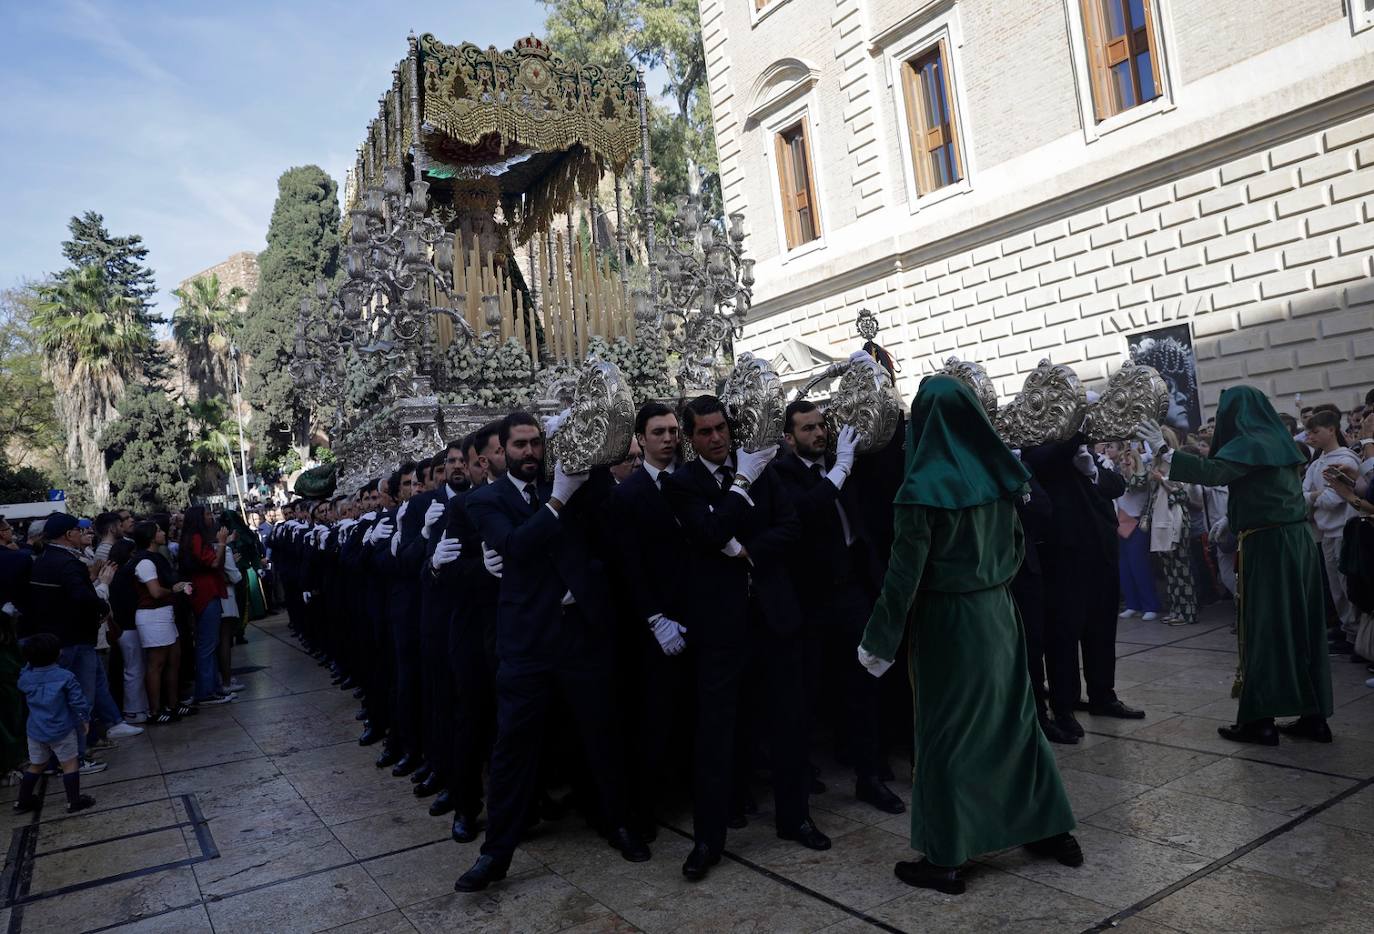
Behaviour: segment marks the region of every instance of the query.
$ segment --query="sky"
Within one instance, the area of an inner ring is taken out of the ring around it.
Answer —
[[[169,318],[176,302],[170,294],[180,281],[243,250],[262,251],[280,174],[291,166],[318,164],[341,186],[394,67],[407,54],[406,34],[431,32],[442,40],[508,48],[522,35],[542,34],[546,10],[538,0],[407,0],[389,3],[310,0],[205,2],[201,0],[0,0],[0,289],[42,277],[65,266],[60,249],[69,217],[91,209],[102,214],[113,235],[142,234],[159,287],[158,312]]]

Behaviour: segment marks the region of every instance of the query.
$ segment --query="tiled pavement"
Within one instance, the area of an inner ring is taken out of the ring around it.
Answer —
[[[836,840],[830,852],[815,853],[775,839],[767,811],[728,839],[729,858],[702,884],[688,884],[680,877],[686,813],[660,834],[652,862],[629,865],[572,817],[548,826],[519,851],[509,881],[477,896],[453,893],[452,880],[475,859],[477,844],[459,846],[448,839],[448,818],[429,818],[408,785],[372,767],[375,750],[356,746],[355,702],[291,641],[280,618],[264,621],[235,656],[248,688],[239,701],[178,725],[151,729],[105,755],[111,768],[84,783],[99,802],[95,811],[69,818],[62,811],[60,786],[53,782],[38,820],[0,809],[8,849],[0,893],[0,931],[350,932],[467,931],[1080,931],[1370,931],[1374,906],[1374,692],[1364,687],[1364,666],[1333,659],[1336,742],[1330,746],[1293,742],[1271,749],[1235,746],[1220,740],[1214,727],[1231,716],[1232,638],[1224,608],[1185,630],[1136,621],[1120,629],[1118,684],[1122,697],[1150,712],[1143,722],[1084,718],[1089,734],[1080,746],[1057,748],[1088,862],[1077,870],[1030,859],[1019,850],[980,859],[963,898],[909,889],[892,877],[892,863],[909,857],[906,816],[890,818],[849,799],[841,773],[826,775],[829,792],[811,799],[818,824]]]

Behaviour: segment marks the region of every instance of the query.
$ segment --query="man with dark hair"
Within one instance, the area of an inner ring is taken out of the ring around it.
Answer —
[[[1349,601],[1345,578],[1339,567],[1345,524],[1356,515],[1355,510],[1328,485],[1325,475],[1328,470],[1341,471],[1352,483],[1360,476],[1361,460],[1345,444],[1340,428],[1340,414],[1319,406],[1305,424],[1307,443],[1314,451],[1314,457],[1306,469],[1302,484],[1303,494],[1325,567],[1326,584],[1339,625],[1331,633],[1330,650],[1336,654],[1352,654],[1359,625],[1359,612]]]
[[[119,512],[105,512],[97,515],[94,521],[94,536],[97,543],[94,553],[96,560],[108,560],[110,551],[114,544],[122,537],[120,531],[122,521]]]
[[[723,853],[732,777],[740,682],[754,642],[763,653],[786,649],[785,635],[795,630],[801,616],[787,571],[786,558],[801,526],[774,475],[764,471],[777,452],[776,444],[757,452],[736,451],[723,403],[708,394],[689,401],[682,409],[683,426],[697,458],[663,480],[663,490],[687,538],[686,595],[683,614],[687,637],[699,657],[696,664],[698,703],[694,781],[694,846],[683,866],[683,875],[693,881],[704,878]],[[828,849],[831,841],[810,821],[805,747],[789,742],[771,751],[777,835],[813,849]],[[770,693],[800,697],[801,665],[799,659],[791,672],[770,664]]]
[[[687,649],[691,637],[683,623],[685,592],[677,583],[677,575],[687,564],[686,540],[662,491],[662,481],[678,468],[679,423],[676,414],[662,403],[648,402],[639,409],[633,431],[644,459],[614,491],[608,513],[609,537],[619,545],[618,577],[621,612],[627,623],[623,648],[628,735],[627,762],[630,768],[631,826],[651,843],[656,835],[657,807],[665,780],[665,766],[678,705],[691,695],[689,679],[702,656]]]
[[[879,682],[847,658],[848,650],[858,643],[883,580],[858,503],[859,491],[848,481],[855,459],[858,436],[848,425],[839,429],[834,459],[828,457],[829,429],[822,411],[807,399],[789,403],[784,416],[784,435],[792,450],[779,456],[770,467],[797,513],[802,527],[789,563],[804,625],[794,634],[777,639],[799,643],[786,653],[770,652],[768,664],[789,664],[804,649],[806,683],[804,708],[812,715],[798,718],[803,743],[807,724],[822,708],[832,712],[832,723],[856,775],[855,796],[887,814],[901,814],[906,807],[883,783],[879,731]],[[834,685],[837,703],[819,704],[821,685]],[[772,697],[773,702],[789,706],[799,699]],[[827,659],[835,663],[828,671]]]
[[[457,891],[478,891],[505,876],[535,795],[544,727],[557,687],[574,716],[598,797],[601,830],[627,861],[649,860],[649,848],[626,826],[623,766],[614,715],[611,680],[613,673],[612,614],[597,528],[611,487],[606,470],[570,475],[557,463],[552,486],[543,483],[544,439],[537,421],[529,413],[515,412],[504,418],[498,435],[506,456],[507,475],[470,496],[466,504],[487,545],[502,559],[497,635],[497,738],[491,761],[487,832],[479,860],[454,884]]]
[[[401,529],[409,523],[413,535],[418,531],[416,524],[424,515],[411,516],[409,511],[416,483],[417,463],[408,460],[388,480],[388,491],[395,504],[374,533],[374,564],[380,571],[386,587],[385,618],[392,642],[394,682],[392,694],[391,729],[386,750],[376,764],[381,768],[391,763],[393,777],[409,776],[423,764],[422,753],[423,733],[421,727],[422,654],[417,613],[417,589],[415,575],[403,573],[398,557],[403,537]]]
[[[474,488],[503,477],[506,471],[504,452],[499,436],[501,423],[496,421],[484,425],[470,435],[465,450],[467,460],[469,479]]]

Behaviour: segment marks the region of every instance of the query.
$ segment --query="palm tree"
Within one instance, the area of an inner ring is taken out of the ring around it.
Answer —
[[[109,488],[104,453],[97,442],[106,424],[118,416],[116,406],[124,394],[126,382],[139,371],[139,358],[152,341],[149,331],[139,319],[140,303],[113,290],[100,265],[79,268],[69,276],[39,288],[40,301],[31,320],[45,357],[45,371],[56,392],[58,415],[66,434],[64,460],[69,475],[86,480],[94,506],[104,508],[109,500]]]
[[[231,448],[237,443],[236,426],[230,405],[223,398],[203,396],[187,408],[192,425],[191,457],[199,469],[199,491],[205,493],[223,490],[225,478],[233,467]]]
[[[238,326],[236,308],[248,293],[237,285],[223,292],[217,273],[192,279],[188,287],[174,290],[173,294],[181,304],[173,313],[172,327],[175,340],[187,363],[187,373],[196,390],[196,398],[221,397],[230,387],[230,346]]]

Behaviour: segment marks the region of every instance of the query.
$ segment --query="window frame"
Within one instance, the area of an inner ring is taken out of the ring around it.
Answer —
[[[903,102],[906,111],[909,154],[919,199],[939,193],[940,189],[959,184],[966,176],[959,126],[961,122],[950,76],[950,55],[946,38],[940,37],[936,42],[905,61],[901,69]],[[939,61],[944,103],[947,121],[935,127],[927,126],[925,116],[929,93],[918,66],[933,57]],[[952,167],[957,177],[944,184],[936,184],[930,161],[930,153],[947,144],[952,147]],[[939,133],[939,140],[935,148],[930,145],[931,136]]]
[[[774,149],[780,206],[783,218],[785,253],[791,253],[809,246],[824,236],[825,228],[820,213],[816,188],[816,172],[811,133],[808,128],[808,121],[803,117],[773,133]],[[795,155],[798,151],[805,162],[806,179],[803,187],[795,177]],[[810,211],[810,227],[815,235],[802,241],[801,210]],[[804,194],[807,203],[804,209],[795,205],[795,199]],[[795,145],[796,135],[789,139],[789,134],[799,134],[800,146]]]
[[[751,28],[755,27],[778,9],[788,4],[791,0],[743,0],[749,4]]]
[[[896,115],[898,155],[906,190],[908,210],[912,214],[972,191],[977,173],[974,148],[968,144],[974,134],[963,90],[964,84],[961,64],[962,34],[957,5],[947,1],[870,40],[870,51],[881,52],[886,61],[887,81]],[[908,94],[910,64],[939,46],[941,50],[945,72],[947,103],[951,113],[951,132],[960,164],[961,178],[955,182],[923,193],[918,173],[914,142],[920,132],[920,120],[915,120]]]
[[[1100,67],[1102,75],[1109,77],[1109,66],[1096,64],[1094,50],[1089,46],[1087,29],[1090,23],[1085,17],[1085,6],[1090,5],[1095,29],[1100,0],[1063,0],[1068,27],[1070,51],[1078,92],[1080,115],[1085,141],[1090,143],[1105,135],[1145,119],[1171,111],[1177,106],[1176,95],[1171,75],[1169,49],[1174,46],[1172,23],[1168,0],[1143,0],[1142,6],[1147,18],[1146,32],[1152,43],[1150,49],[1152,70],[1158,93],[1154,99],[1099,119],[1100,107],[1105,91],[1094,79],[1094,71]]]
[[[1352,36],[1357,35],[1361,32],[1374,26],[1374,3],[1369,0],[1345,0],[1348,9]]]
[[[766,161],[769,165],[772,190],[770,201],[773,205],[779,260],[785,264],[827,247],[829,214],[826,208],[826,182],[823,156],[818,145],[821,125],[809,85],[804,93],[798,95],[785,106],[778,106],[758,122]],[[794,247],[789,246],[786,210],[783,195],[784,167],[779,163],[778,142],[779,135],[800,123],[804,125],[811,173],[810,190],[814,199],[814,221],[820,234],[817,238]]]

